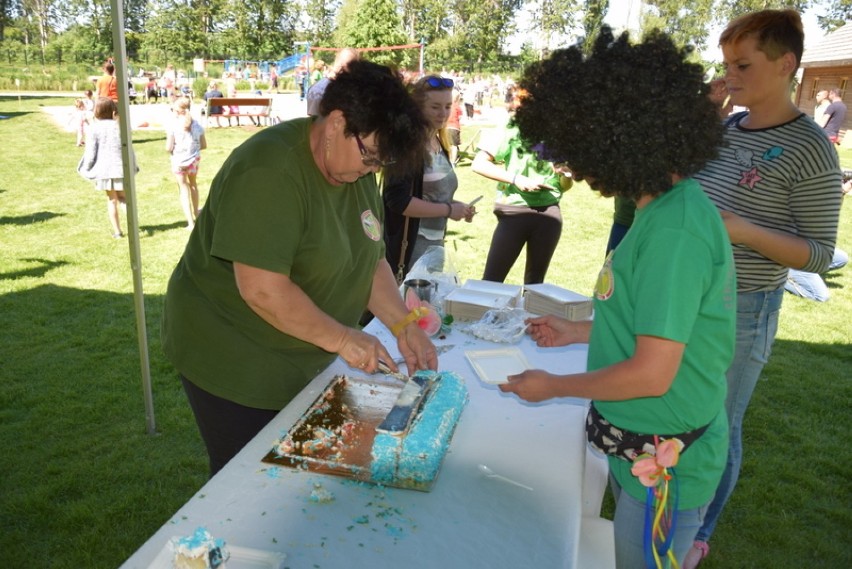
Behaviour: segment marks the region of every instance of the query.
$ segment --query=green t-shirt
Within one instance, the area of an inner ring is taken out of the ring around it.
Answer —
[[[710,424],[709,428],[681,457],[676,469],[679,480],[681,510],[699,507],[712,498],[726,462],[728,438],[727,418],[724,409],[727,387],[726,372],[732,360],[735,338],[736,297],[735,277],[730,242],[718,211],[694,180],[687,178],[637,211],[633,225],[617,249],[613,251],[601,271],[595,289],[595,314],[589,349],[588,369],[595,370],[615,364],[633,355],[638,335],[664,338],[685,344],[682,362],[670,389],[663,396],[595,403],[601,414],[615,426],[644,434],[678,434]],[[610,457],[610,469],[622,487],[634,498],[644,501],[647,489],[630,473],[631,463]]]
[[[164,309],[162,336],[165,353],[179,371],[205,391],[246,406],[265,409],[281,409],[312,379],[334,359],[335,355],[279,331],[261,318],[243,301],[236,286],[233,261],[286,275],[306,293],[319,309],[347,326],[355,326],[367,304],[377,263],[384,255],[381,222],[383,211],[374,176],[368,175],[351,184],[333,186],[325,180],[314,161],[309,146],[310,117],[264,129],[233,151],[214,179],[210,193],[185,250],[169,282]]]
[[[552,189],[530,192],[524,192],[514,185],[498,181],[496,204],[526,207],[544,207],[557,204],[563,193],[560,184],[561,174],[555,172],[551,163],[540,159],[534,153],[526,151],[521,141],[518,128],[514,126],[507,126],[493,132],[479,145],[479,149],[492,155],[495,162],[504,164],[508,172],[525,176],[552,187]]]

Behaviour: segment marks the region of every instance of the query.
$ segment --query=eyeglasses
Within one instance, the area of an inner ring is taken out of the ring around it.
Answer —
[[[451,79],[438,76],[428,76],[423,79],[430,87],[435,88],[454,88],[454,81]]]
[[[367,166],[372,167],[378,167],[382,168],[394,164],[395,160],[392,158],[384,161],[375,156],[371,156],[360,137],[356,134],[353,134],[361,154],[362,163]]]

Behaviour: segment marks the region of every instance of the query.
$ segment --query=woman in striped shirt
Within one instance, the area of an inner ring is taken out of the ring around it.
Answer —
[[[729,24],[720,39],[726,69],[725,80],[731,103],[749,110],[727,117],[725,141],[718,157],[695,176],[720,211],[732,242],[737,276],[737,341],[734,361],[727,374],[728,390],[726,405],[730,426],[730,445],[726,470],[693,546],[682,567],[694,569],[709,550],[707,544],[721,512],[736,483],[742,457],[741,426],[748,403],[769,354],[775,336],[788,268],[820,273],[828,267],[834,250],[841,197],[841,175],[837,154],[820,127],[793,104],[790,97],[793,79],[801,61],[804,39],[800,15],[793,10],[766,10],[744,15]]]

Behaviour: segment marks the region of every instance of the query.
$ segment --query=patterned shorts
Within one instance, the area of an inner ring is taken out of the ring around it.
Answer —
[[[200,157],[197,157],[190,165],[186,166],[182,166],[174,167],[173,173],[177,175],[193,175],[197,174],[200,160]]]

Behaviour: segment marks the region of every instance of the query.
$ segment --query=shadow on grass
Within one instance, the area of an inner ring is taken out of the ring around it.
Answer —
[[[0,117],[3,117],[3,120],[16,119],[21,118],[27,115],[33,114],[33,111],[20,111],[18,112],[4,112],[0,113]],[[13,98],[7,97],[0,97],[0,101],[6,100],[10,100]]]
[[[465,242],[465,241],[469,241],[472,239],[476,239],[477,237],[476,235],[464,234],[458,231],[452,230],[447,230],[445,241],[448,241],[448,238],[452,237],[453,240]]]
[[[42,278],[49,270],[66,265],[68,261],[53,261],[42,259],[26,258],[19,260],[29,263],[38,263],[38,266],[11,272],[4,273],[0,273],[0,280],[13,280],[21,278]]]
[[[16,492],[0,492],[0,545],[5,551],[14,546],[27,567],[118,567],[205,482],[207,470],[206,456],[178,378],[162,354],[159,341],[160,295],[146,298],[150,361],[158,436],[147,435],[133,301],[132,294],[46,285],[0,296],[2,363],[0,367],[0,435],[4,448],[0,462],[4,482]],[[97,554],[66,546],[81,541],[103,543]],[[124,519],[122,531],[116,533],[114,519]],[[56,563],[56,552],[62,552],[62,563]],[[125,515],[133,510],[132,521]]]
[[[42,211],[20,216],[0,217],[0,225],[26,225],[46,221],[58,217],[64,216],[66,214],[46,211]],[[0,192],[4,192],[6,190],[0,190]]]
[[[155,233],[160,232],[167,231],[180,228],[185,228],[187,224],[186,221],[179,221],[167,224],[149,225],[140,225],[140,232],[145,232],[146,236],[151,236]]]
[[[826,284],[829,289],[843,290],[844,286],[841,282],[842,278],[838,271],[830,271],[830,272],[823,274],[822,277]]]
[[[137,145],[149,143],[154,142],[161,142],[165,141],[167,137],[165,135],[159,136],[151,138],[137,140],[133,140],[133,146]]]

